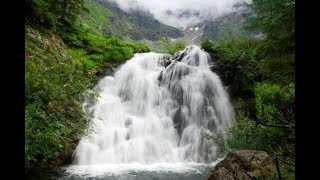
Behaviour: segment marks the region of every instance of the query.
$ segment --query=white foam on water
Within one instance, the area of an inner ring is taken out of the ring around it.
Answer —
[[[209,69],[210,58],[208,53],[193,45],[187,47],[182,51],[173,56],[167,54],[149,53],[136,54],[118,69],[114,77],[108,76],[100,80],[97,86],[101,91],[97,101],[91,109],[94,117],[91,126],[93,133],[81,139],[76,149],[74,165],[67,168],[68,172],[80,174],[91,173],[95,174],[104,173],[124,173],[131,170],[137,171],[141,170],[148,171],[185,171],[196,170],[193,165],[208,164],[218,161],[220,153],[218,145],[213,141],[202,137],[209,131],[222,132],[234,121],[234,111],[228,96],[219,77]],[[166,67],[166,62],[172,62]]]

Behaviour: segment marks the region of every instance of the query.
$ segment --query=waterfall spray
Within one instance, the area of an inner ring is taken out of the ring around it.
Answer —
[[[151,53],[143,53],[137,54],[120,67],[113,77],[107,76],[100,80],[97,86],[101,91],[100,96],[92,108],[93,117],[92,126],[94,132],[88,136],[82,138],[77,147],[75,155],[75,164],[82,165],[128,163],[150,164],[155,163],[186,163],[190,162],[205,163],[211,162],[217,159],[219,155],[218,146],[211,140],[204,139],[203,135],[209,131],[222,132],[231,125],[234,118],[234,112],[227,93],[224,89],[220,79],[209,67],[210,59],[209,55],[198,47],[193,45],[177,53],[173,56],[167,54]]]

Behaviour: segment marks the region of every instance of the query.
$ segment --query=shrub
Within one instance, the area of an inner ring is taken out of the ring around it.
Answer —
[[[27,36],[26,41],[27,47],[34,47],[34,49],[27,49],[26,53],[30,55],[26,58],[25,91],[25,153],[26,161],[25,165],[27,170],[33,166],[35,162],[41,162],[51,160],[58,157],[67,147],[72,145],[85,131],[88,119],[82,110],[82,103],[86,97],[84,93],[90,84],[90,81],[84,75],[81,66],[87,59],[81,57],[81,51],[70,50],[71,54],[79,56],[80,57],[73,58],[66,53],[66,47],[47,37],[43,37],[44,41],[38,44],[33,41]],[[51,42],[49,48],[42,44],[40,44],[47,41]]]
[[[259,59],[257,58],[256,49],[260,42],[255,40],[249,39],[239,39],[237,40],[223,40],[216,42],[212,42],[208,40],[204,40],[201,44],[201,46],[205,51],[209,53],[215,65],[214,70],[221,78],[226,85],[231,87],[231,95],[234,97],[248,97],[253,96],[253,87],[254,83],[260,80],[259,65]]]
[[[166,51],[163,53],[168,53],[172,55],[173,55],[177,52],[184,49],[186,46],[186,44],[185,43],[181,41],[173,43],[168,37],[165,37],[161,39],[161,42],[164,47],[165,47]]]

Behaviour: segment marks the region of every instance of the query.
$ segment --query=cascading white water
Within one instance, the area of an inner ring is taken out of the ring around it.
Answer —
[[[75,156],[77,165],[114,164],[137,163],[141,164],[164,163],[185,163],[190,162],[203,163],[212,162],[218,158],[218,146],[210,140],[203,138],[204,134],[209,130],[222,132],[231,125],[234,117],[234,112],[227,95],[218,76],[209,69],[210,56],[197,46],[188,46],[186,49],[172,56],[167,54],[149,53],[137,54],[120,67],[113,77],[107,76],[100,80],[97,86],[101,91],[100,96],[97,101],[91,108],[94,117],[92,124],[93,133],[81,139],[76,150]]]

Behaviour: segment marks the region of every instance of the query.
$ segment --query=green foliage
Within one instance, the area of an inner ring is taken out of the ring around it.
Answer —
[[[260,64],[259,69],[264,78],[275,83],[283,83],[294,82],[295,78],[295,54],[293,53],[289,53],[291,54],[287,54],[279,56],[269,56],[263,59]]]
[[[89,72],[87,71],[91,70],[97,66],[93,61],[89,60],[89,57],[84,50],[80,49],[69,49],[68,54],[73,57],[76,63],[78,68],[84,70],[82,71]]]
[[[256,101],[257,121],[264,124],[260,129],[260,134],[261,138],[264,143],[262,148],[274,154],[281,155],[283,159],[287,159],[290,161],[294,160],[294,154],[295,125],[295,87],[293,83],[288,85],[283,85],[263,83],[258,83],[255,89]]]
[[[276,83],[289,82],[293,82],[295,78],[295,30],[295,0],[272,0],[268,1],[258,0],[253,0],[251,5],[247,5],[255,12],[255,16],[248,19],[248,28],[262,33],[266,36],[257,49],[259,55],[261,60],[260,71],[266,80],[267,79]]]
[[[85,35],[84,40],[87,44],[86,48],[89,60],[96,64],[102,64],[105,62],[122,62],[125,60],[130,59],[133,55],[135,53],[150,52],[149,48],[141,44],[128,44],[121,40],[115,37],[111,37],[107,38],[97,34],[90,34],[92,33]]]
[[[116,37],[110,36],[112,37],[105,37],[88,25],[86,21],[83,21],[79,18],[74,27],[77,31],[73,34],[62,34],[62,37],[69,47],[75,48],[80,49],[78,48],[83,48],[87,61],[84,61],[86,66],[85,71],[88,71],[101,65],[107,62],[122,62],[125,60],[130,59],[133,55],[135,53],[149,52],[150,51],[148,47],[140,43],[133,43],[129,44],[123,41]]]
[[[213,140],[222,147],[221,149],[229,151],[239,149],[245,149],[260,150],[268,152],[272,156],[278,158],[282,166],[281,171],[286,172],[286,176],[291,177],[293,176],[292,166],[285,165],[284,162],[288,162],[294,165],[295,153],[295,130],[294,128],[295,118],[294,114],[295,110],[295,93],[294,84],[283,85],[266,83],[257,83],[254,89],[255,99],[256,117],[253,119],[249,118],[245,112],[239,111],[236,121],[233,126],[228,129],[224,135],[220,134],[207,137]]]
[[[111,2],[106,1],[90,0],[84,0],[84,7],[91,13],[89,14],[82,12],[80,14],[80,21],[84,22],[87,26],[91,27],[93,32],[102,34],[104,36],[108,36],[112,35],[122,39],[129,37],[135,41],[145,39],[154,40],[152,41],[159,40],[163,36],[168,35],[172,37],[177,37],[182,36],[182,32],[175,28],[161,24],[157,21],[153,19],[152,15],[141,11],[126,13],[119,8],[114,6]]]
[[[287,180],[294,180],[295,178],[295,167],[293,166],[288,166],[288,165],[284,163],[280,163],[279,166],[282,178],[282,179]],[[278,174],[277,172],[273,172],[271,176],[266,179],[267,180],[278,180],[279,178]]]
[[[109,27],[108,19],[109,17],[113,17],[114,16],[112,12],[106,8],[102,7],[99,3],[93,0],[85,0],[84,2],[84,6],[87,8],[90,13],[90,14],[83,12],[82,12],[79,20],[86,23],[88,27],[92,27],[94,32],[102,33],[104,32],[104,28],[106,28],[105,26]]]
[[[295,93],[293,84],[282,86],[276,84],[258,83],[255,88],[256,112],[256,120],[249,119],[243,112],[239,113],[237,121],[228,131],[227,143],[230,148],[235,149],[260,149],[274,154],[285,153],[285,151],[290,149],[285,149],[286,145],[294,143],[294,126],[295,118],[294,114],[295,110]]]
[[[44,26],[48,28],[56,29],[60,31],[67,31],[71,29],[71,25],[77,17],[81,11],[85,10],[83,0],[26,0],[26,20],[32,25]]]
[[[74,60],[72,56],[66,54],[66,47],[54,39],[42,36],[43,41],[38,41],[33,37],[37,37],[36,31],[32,31],[32,36],[28,34],[26,41],[26,68],[25,81],[26,85],[25,94],[25,145],[26,169],[31,168],[35,162],[47,161],[56,158],[81,135],[85,132],[88,119],[82,110],[82,103],[86,97],[83,93],[87,89],[86,85],[90,85],[90,81],[85,77],[81,68],[82,59],[78,57]],[[49,41],[49,45],[42,44]]]
[[[233,105],[237,114],[247,117],[251,119],[254,119],[256,115],[255,102],[255,98],[254,96],[252,97],[238,97],[233,99],[232,102]]]
[[[45,14],[35,14],[44,11],[53,14],[57,23],[55,24],[51,23],[46,29],[56,29],[57,33],[61,36],[64,42],[70,47],[74,49],[84,49],[74,52],[70,52],[79,59],[77,62],[86,72],[96,68],[106,62],[121,62],[132,57],[134,53],[140,52],[146,52],[150,51],[148,47],[138,43],[129,44],[115,37],[106,37],[101,34],[103,32],[99,28],[106,18],[113,16],[107,9],[102,7],[98,2],[90,0],[83,2],[83,0],[77,0],[67,1],[63,0],[51,2],[52,1],[33,0],[26,4],[30,12],[27,18],[28,21],[34,24],[39,21],[33,21],[38,17],[45,18]],[[58,6],[53,8],[48,7],[54,4]],[[67,7],[61,7],[61,5],[65,5]]]
[[[295,108],[295,87],[293,83],[285,86],[281,86],[276,84],[258,83],[255,89],[256,100],[257,118],[266,121],[264,122],[276,123],[280,121],[282,123],[284,122],[288,124],[294,123],[295,115],[294,116]]]
[[[253,0],[251,4],[247,4],[253,10],[256,15],[248,20],[248,28],[265,34],[268,40],[272,41],[272,44],[277,47],[277,51],[286,51],[294,49],[295,45],[295,0],[270,0],[266,1],[262,0]]]
[[[280,163],[279,166],[280,166],[281,174],[283,178],[283,179],[294,180],[295,178],[295,167],[284,163]]]
[[[241,111],[238,116],[236,122],[233,126],[228,129],[225,133],[218,133],[212,132],[208,133],[205,137],[212,140],[219,145],[220,150],[224,153],[227,153],[234,149],[243,150],[252,150],[259,149],[260,145],[259,129],[258,126]]]
[[[169,50],[169,54],[173,54],[172,55],[177,52],[183,50],[186,46],[184,42],[177,42],[173,44],[173,45]]]
[[[227,136],[227,145],[232,149],[238,149],[242,150],[249,149],[253,150],[258,149],[259,145],[259,138],[258,134],[259,132],[255,123],[247,117],[241,112],[238,116],[237,121],[228,131]]]
[[[231,95],[236,96],[253,95],[253,84],[259,80],[259,61],[257,58],[256,49],[259,44],[259,40],[245,39],[239,39],[237,40],[222,40],[217,42],[213,42],[208,40],[204,40],[201,44],[202,48],[211,55],[215,65],[214,70],[219,74],[223,81],[227,86],[231,86]]]
[[[26,19],[35,23],[41,24],[45,26],[53,27],[57,26],[58,22],[58,18],[57,15],[54,14],[54,12],[50,11],[50,1],[40,0],[28,0],[30,1],[26,1]]]
[[[27,23],[35,29],[27,27],[26,34],[26,73],[25,78],[26,84],[25,95],[25,115],[25,169],[28,170],[37,163],[47,162],[59,158],[69,147],[73,147],[79,137],[91,132],[87,125],[91,117],[82,110],[82,104],[85,99],[93,102],[98,93],[86,90],[94,85],[93,84],[97,77],[89,76],[90,72],[101,68],[105,63],[112,62],[121,62],[132,57],[134,53],[149,52],[149,48],[142,44],[138,43],[133,43],[129,44],[115,37],[108,37],[102,36],[97,26],[92,26],[96,23],[102,23],[103,18],[110,15],[107,11],[91,1],[85,2],[89,9],[89,14],[83,11],[84,9],[82,0],[74,0],[68,1],[62,0],[54,1],[32,0],[26,2],[27,6],[27,13],[26,17]],[[41,32],[34,29],[42,30]],[[68,49],[65,44],[70,48]]]
[[[165,48],[167,50],[163,53],[168,53],[172,55],[173,55],[177,52],[184,49],[186,46],[186,44],[185,43],[180,41],[178,42],[172,43],[170,39],[167,37],[165,37],[161,39],[162,44]]]
[[[258,0],[253,0],[249,7],[253,10],[255,15],[248,20],[249,28],[263,34],[262,39],[236,39],[225,41],[212,42],[208,40],[204,40],[201,45],[203,49],[209,53],[217,67],[213,68],[227,85],[231,87],[236,109],[238,113],[236,121],[231,128],[228,129],[224,135],[216,135],[208,137],[217,142],[222,148],[228,151],[238,149],[252,149],[265,151],[279,160],[281,173],[284,179],[294,179],[295,145],[295,86],[294,82],[295,78],[295,53],[295,43],[294,0],[272,0],[268,1]],[[268,179],[277,179],[278,175],[275,173]]]
[[[134,53],[141,53],[150,52],[150,49],[148,48],[149,47],[141,43],[134,43],[129,45],[133,50]]]
[[[240,113],[235,124],[227,130],[224,134],[211,132],[205,137],[211,139],[218,144],[223,153],[227,153],[234,149],[244,150],[249,149],[254,150],[259,148],[259,132],[257,128],[258,128],[256,124],[246,116],[245,116],[243,112],[240,112]]]
[[[226,154],[227,153],[231,150],[227,143],[225,139],[225,135],[221,133],[216,133],[212,131],[207,133],[206,133],[203,138],[210,139],[212,140],[218,145],[221,152],[222,153]]]
[[[255,15],[247,20],[249,25],[248,28],[262,33],[267,37],[260,40],[246,39],[221,40],[217,42],[211,42],[208,40],[204,40],[201,45],[211,56],[215,62],[217,72],[221,77],[223,81],[226,85],[231,86],[231,94],[237,96],[244,97],[244,95],[251,95],[252,97],[254,83],[264,80],[270,81],[274,83],[286,84],[294,81],[295,75],[294,66],[295,68],[294,42],[295,44],[294,34],[295,30],[294,25],[294,0],[272,0],[268,1],[254,0],[249,6]]]

